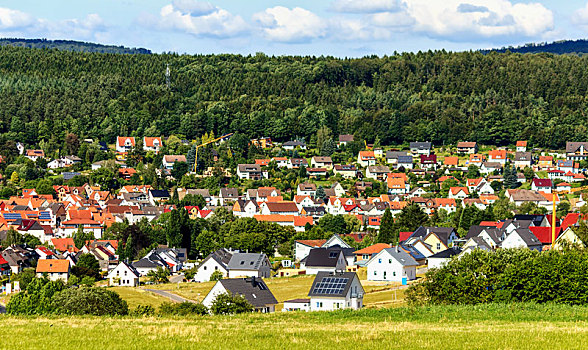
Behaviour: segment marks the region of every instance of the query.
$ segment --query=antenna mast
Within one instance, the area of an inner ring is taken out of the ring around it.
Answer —
[[[167,64],[166,67],[166,84],[168,89],[170,89],[170,80],[171,72],[169,66],[169,64]]]

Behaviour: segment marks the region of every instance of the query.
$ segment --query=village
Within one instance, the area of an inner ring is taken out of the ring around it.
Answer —
[[[217,281],[200,301],[208,308],[219,293],[242,294],[258,312],[314,311],[364,307],[365,284],[400,290],[423,276],[424,272],[476,250],[492,251],[518,248],[545,251],[585,242],[581,226],[586,213],[588,142],[568,142],[565,151],[533,149],[523,140],[510,147],[486,147],[475,142],[460,142],[451,146],[434,145],[430,142],[413,142],[399,147],[381,146],[355,141],[353,135],[339,135],[336,143],[332,139],[310,146],[301,140],[275,143],[269,138],[249,139],[249,163],[234,163],[229,134],[196,144],[185,140],[176,150],[188,150],[185,154],[168,154],[162,137],[118,137],[115,146],[83,140],[104,152],[103,160],[90,163],[75,155],[48,158],[42,149],[28,149],[17,143],[19,159],[46,167],[48,175],[61,182],[44,189],[24,187],[0,203],[0,239],[3,243],[0,265],[3,277],[2,293],[9,295],[19,291],[19,283],[10,278],[32,269],[37,276],[67,282],[81,255],[91,255],[97,260],[100,272],[94,282],[98,285],[137,288],[171,279],[187,284]],[[114,238],[110,230],[118,224],[133,225],[155,223],[169,212],[185,210],[191,220],[211,220],[219,215],[277,225],[289,235],[279,249],[278,243],[265,252],[226,246],[213,246],[208,254],[193,254],[190,247],[179,244],[158,244],[131,254],[120,255],[131,243]],[[266,281],[277,279],[295,282],[295,276],[312,276],[312,283],[302,297],[276,299]],[[159,159],[155,181],[149,185],[137,169],[136,155]],[[107,168],[113,168],[114,181],[84,181]],[[214,179],[214,186],[190,188],[184,182]],[[5,181],[19,188],[18,172]],[[220,166],[228,156],[235,166]],[[208,161],[201,167],[198,153]],[[342,228],[332,223],[341,216]]]

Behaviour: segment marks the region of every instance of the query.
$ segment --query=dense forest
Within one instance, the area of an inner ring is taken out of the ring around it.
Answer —
[[[566,54],[576,54],[580,55],[588,53],[588,40],[580,39],[578,40],[563,40],[550,43],[529,43],[522,46],[514,47],[504,47],[500,49],[485,50],[481,50],[482,53],[498,52],[503,53],[509,51],[513,53],[543,53]]]
[[[29,39],[13,38],[0,38],[0,46],[9,46],[44,49],[56,49],[70,51],[104,53],[127,54],[151,54],[150,50],[142,48],[129,48],[122,46],[107,45],[85,42],[66,40]]]
[[[211,131],[216,135],[232,132],[248,137],[269,136],[279,142],[301,137],[312,143],[321,127],[330,129],[331,134],[352,133],[359,139],[382,144],[401,144],[416,140],[432,140],[436,145],[453,144],[460,140],[478,141],[484,144],[509,145],[520,139],[529,140],[533,147],[562,148],[566,141],[585,141],[588,122],[586,115],[588,104],[588,58],[570,55],[493,53],[487,55],[477,52],[450,53],[445,51],[399,54],[387,57],[366,57],[358,59],[319,57],[212,55],[179,55],[175,54],[123,55],[32,49],[5,46],[0,49],[0,152],[15,141],[50,149],[63,149],[67,133],[113,143],[117,135],[143,136],[176,135],[181,138],[192,139]],[[166,65],[171,68],[170,85],[166,84]]]

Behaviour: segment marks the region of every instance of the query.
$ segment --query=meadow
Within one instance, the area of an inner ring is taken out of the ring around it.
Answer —
[[[0,349],[77,349],[81,348],[120,349],[237,349],[254,347],[258,349],[297,349],[322,348],[355,349],[359,348],[398,349],[402,348],[421,349],[583,349],[588,339],[588,308],[548,304],[489,304],[474,306],[443,306],[410,308],[406,307],[339,311],[335,312],[258,314],[177,318],[134,318],[130,317],[110,318],[88,317],[21,317],[3,316],[5,326],[0,329]]]

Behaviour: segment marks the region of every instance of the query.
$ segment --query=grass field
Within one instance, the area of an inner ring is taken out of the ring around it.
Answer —
[[[514,305],[453,306],[416,308],[365,309],[358,311],[348,311],[305,313],[253,314],[233,316],[213,316],[186,318],[103,318],[92,317],[32,318],[3,316],[5,326],[0,329],[0,349],[64,349],[230,349],[253,348],[260,349],[309,349],[322,348],[357,349],[584,349],[588,340],[588,308],[553,305],[542,306],[529,304]]]
[[[157,308],[161,303],[169,301],[169,299],[137,288],[127,287],[113,287],[110,289],[116,292],[126,301],[128,305],[131,310],[135,308],[140,304],[143,305],[148,305]]]
[[[265,279],[265,281],[279,303],[276,307],[276,310],[281,310],[285,300],[300,298],[307,298],[308,293],[313,282],[314,276],[308,275],[304,275],[294,277]],[[404,290],[393,291],[391,288],[396,286],[396,284],[380,285],[366,285],[363,280],[365,293],[364,301],[365,307],[403,306],[403,302]],[[206,282],[202,283],[189,283],[167,284],[148,286],[145,288],[165,290],[193,301],[202,301],[214,284],[214,282]],[[127,300],[127,296],[121,294],[121,297],[129,302],[129,307],[132,309],[131,303]]]

